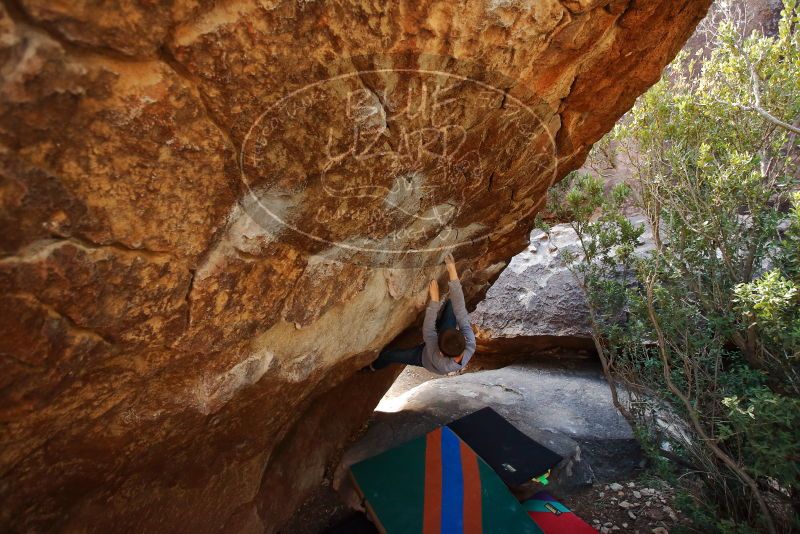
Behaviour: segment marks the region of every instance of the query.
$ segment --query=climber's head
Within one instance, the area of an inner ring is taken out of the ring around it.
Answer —
[[[445,357],[456,358],[462,355],[466,347],[465,338],[461,332],[455,328],[449,328],[440,333],[438,337],[438,343],[440,351]]]

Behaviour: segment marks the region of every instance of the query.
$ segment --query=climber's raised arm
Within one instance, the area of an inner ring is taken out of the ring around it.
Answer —
[[[449,277],[450,281],[456,280],[456,281],[460,280],[456,268],[454,258],[452,253],[448,253],[444,259],[446,267]]]
[[[438,337],[436,325],[437,317],[441,306],[438,282],[434,279],[429,282],[429,292],[430,300],[426,308],[422,331],[424,342],[432,347],[436,347],[438,343]]]
[[[445,258],[446,265],[450,279],[449,284],[449,298],[452,303],[452,307],[458,327],[464,338],[465,344],[465,349],[459,362],[465,365],[470,359],[476,348],[476,340],[471,325],[465,302],[465,299],[452,254],[448,254]]]

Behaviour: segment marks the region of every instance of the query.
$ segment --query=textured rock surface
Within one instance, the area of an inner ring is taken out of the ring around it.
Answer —
[[[15,0],[0,5],[0,475],[0,526],[2,530],[273,532],[322,475],[349,434],[358,428],[393,378],[391,372],[366,378],[354,372],[420,316],[426,285],[444,246],[459,244],[466,291],[473,302],[526,240],[532,218],[548,184],[582,163],[588,149],[655,79],[705,12],[709,0],[656,1],[418,2],[175,1],[163,3]],[[446,124],[430,113],[397,113],[409,101],[441,104]],[[428,98],[427,87],[442,89],[444,82],[420,70],[455,73],[463,80]],[[379,133],[378,152],[346,148],[369,137]],[[340,75],[303,101],[308,84]],[[432,250],[409,259],[395,254],[407,247]],[[347,186],[366,184],[368,194],[348,194]],[[497,89],[480,95],[472,78]],[[280,100],[298,89],[299,100]]]

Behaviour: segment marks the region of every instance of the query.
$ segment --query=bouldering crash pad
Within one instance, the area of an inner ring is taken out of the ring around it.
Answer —
[[[441,427],[424,436],[351,466],[350,472],[356,486],[366,501],[367,509],[381,531],[390,534],[537,534],[542,532],[531,519],[498,476],[469,446],[447,427]]]
[[[533,520],[545,534],[596,534],[596,530],[576,515],[546,491],[540,491],[530,499],[521,504]]]
[[[562,457],[524,434],[489,406],[448,424],[450,428],[478,454],[488,465],[492,467],[506,484],[511,487],[518,486],[543,475],[562,461]]]

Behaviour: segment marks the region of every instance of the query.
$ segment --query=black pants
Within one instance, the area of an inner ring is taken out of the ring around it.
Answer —
[[[381,369],[391,364],[398,364],[419,366],[423,366],[422,361],[422,356],[425,344],[423,343],[410,348],[400,349],[384,349],[376,360],[372,363],[373,369]],[[437,318],[436,325],[437,333],[450,328],[455,328],[457,324],[451,301],[448,299],[444,305],[441,315]]]

